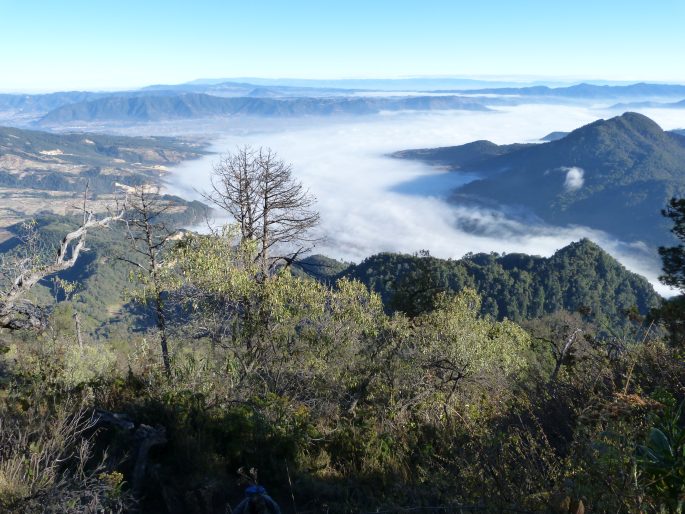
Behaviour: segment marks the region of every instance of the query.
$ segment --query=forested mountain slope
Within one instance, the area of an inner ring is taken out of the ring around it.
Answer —
[[[459,291],[465,288],[475,288],[483,298],[482,311],[499,319],[506,318],[518,321],[534,318],[563,309],[573,311],[588,308],[596,317],[616,323],[625,317],[623,313],[635,307],[643,315],[659,304],[660,299],[646,279],[630,272],[597,245],[585,239],[561,249],[548,258],[517,254],[471,254],[459,260],[445,260],[427,256],[383,253],[367,258],[360,264],[352,266],[339,275],[362,281],[371,289],[381,294],[386,306],[392,307],[398,300],[402,302],[429,302],[426,297],[439,291]]]
[[[653,246],[672,242],[667,223],[661,216],[661,211],[671,197],[685,195],[685,138],[676,132],[664,132],[652,119],[637,113],[626,113],[615,118],[593,122],[551,142],[522,146],[513,145],[499,146],[486,142],[478,142],[458,147],[402,152],[394,155],[401,157],[417,158],[457,169],[466,168],[485,177],[460,187],[451,198],[456,202],[477,202],[491,206],[510,205],[522,207],[548,223],[556,225],[582,225],[601,230],[627,241],[643,241]]]

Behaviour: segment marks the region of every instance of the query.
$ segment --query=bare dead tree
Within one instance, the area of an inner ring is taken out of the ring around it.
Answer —
[[[16,261],[11,265],[5,265],[5,275],[9,271],[13,271],[15,276],[11,279],[9,287],[0,293],[0,328],[15,330],[30,328],[39,329],[44,327],[46,322],[44,310],[22,297],[40,281],[47,277],[68,269],[75,265],[81,253],[88,250],[86,246],[86,236],[89,230],[105,228],[109,227],[111,223],[122,220],[126,209],[125,203],[113,213],[101,219],[97,219],[93,212],[88,210],[84,199],[82,224],[76,229],[66,234],[62,239],[53,261],[48,263],[41,263],[37,250],[37,235],[34,231],[30,233],[25,241],[29,250],[25,257]]]
[[[292,176],[292,166],[280,159],[276,153],[268,148],[253,149],[247,146],[238,148],[235,152],[224,155],[219,163],[215,166],[211,192],[204,195],[206,199],[229,214],[240,227],[242,240],[255,242],[257,249],[256,261],[260,263],[263,273],[268,274],[276,266],[282,263],[289,265],[301,254],[311,249],[318,239],[311,231],[319,224],[319,214],[314,210],[315,198]],[[275,254],[276,249],[283,251],[280,255]]]
[[[228,213],[236,222],[240,228],[241,237],[246,240],[253,239],[258,234],[257,225],[259,217],[257,213],[259,194],[258,190],[259,174],[255,152],[249,146],[238,147],[235,152],[223,155],[218,163],[214,165],[211,183],[212,191],[203,195],[208,200]]]
[[[120,257],[120,259],[134,266],[139,270],[142,280],[149,291],[145,295],[144,300],[152,305],[155,315],[155,323],[160,335],[160,342],[164,369],[168,376],[171,372],[171,367],[168,348],[167,323],[164,307],[164,302],[161,272],[162,268],[162,253],[177,231],[169,228],[164,221],[164,216],[173,205],[162,198],[157,189],[144,185],[136,187],[129,191],[128,202],[128,211],[125,219],[134,256],[130,258]]]

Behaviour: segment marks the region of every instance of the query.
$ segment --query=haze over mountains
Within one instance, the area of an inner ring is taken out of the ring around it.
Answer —
[[[611,109],[622,110],[628,109],[645,108],[677,109],[685,109],[685,100],[680,100],[682,101],[669,103],[667,102],[663,102],[647,101],[641,102],[623,103],[619,103],[612,106],[611,105]]]
[[[516,87],[511,83],[453,79],[341,80],[337,81],[244,79],[254,82],[235,80],[201,80],[175,85],[154,85],[137,90],[117,92],[84,92],[80,91],[30,95],[20,94],[0,94],[0,116],[6,120],[47,127],[57,127],[62,124],[76,122],[119,122],[134,123],[184,119],[245,116],[268,117],[330,116],[343,115],[370,115],[385,111],[415,110],[420,111],[443,110],[482,110],[492,107],[518,105],[524,103],[577,102],[600,101],[615,109],[635,107],[680,108],[685,100],[685,86],[679,85],[641,83],[625,85],[608,85],[583,83],[570,86],[528,85]]]
[[[40,125],[53,125],[75,121],[124,121],[128,122],[155,121],[174,119],[248,115],[253,116],[286,117],[346,115],[366,115],[386,111],[415,110],[487,110],[485,106],[471,99],[454,96],[411,97],[405,98],[307,98],[279,99],[246,97],[228,98],[195,93],[185,93],[180,95],[128,97],[110,97],[62,106],[50,112],[39,120]]]
[[[460,92],[472,94],[488,94],[511,95],[534,97],[547,97],[589,99],[604,99],[620,97],[685,97],[685,85],[679,85],[641,83],[626,85],[600,85],[584,83],[574,85],[563,87],[536,86],[524,87],[503,87],[474,89]]]

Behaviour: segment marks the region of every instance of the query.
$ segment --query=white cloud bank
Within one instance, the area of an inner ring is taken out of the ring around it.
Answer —
[[[562,171],[566,171],[566,175],[564,183],[564,189],[569,192],[575,191],[579,189],[583,186],[584,182],[584,169],[577,167],[572,167],[568,168],[562,168]]]
[[[537,140],[551,131],[568,131],[602,117],[602,113],[584,108],[564,106],[528,105],[487,112],[463,112],[397,113],[344,120],[252,120],[221,128],[222,133],[212,149],[217,152],[230,151],[238,145],[269,146],[293,166],[294,174],[316,195],[321,216],[321,230],[327,240],[315,250],[335,258],[357,261],[380,251],[411,252],[427,248],[434,256],[458,258],[469,252],[519,252],[547,256],[571,242],[586,236],[597,242],[629,268],[645,276],[664,294],[668,292],[656,279],[660,271],[658,258],[636,246],[617,241],[600,232],[581,227],[536,226],[511,220],[496,212],[447,203],[444,198],[452,189],[473,178],[457,173],[450,173],[416,162],[394,159],[384,156],[396,150],[455,145],[485,138],[499,144]],[[172,171],[170,188],[178,195],[197,198],[209,184],[209,174],[217,155],[183,163]],[[572,189],[583,185],[583,170],[572,168],[567,171],[566,182]],[[459,227],[479,226],[479,236]]]

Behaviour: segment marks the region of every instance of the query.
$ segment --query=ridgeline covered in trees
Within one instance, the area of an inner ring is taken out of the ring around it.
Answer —
[[[456,293],[466,288],[475,289],[483,299],[481,313],[501,320],[505,318],[518,321],[540,317],[561,310],[582,311],[614,326],[624,318],[626,313],[633,309],[643,317],[660,304],[660,299],[646,279],[627,270],[596,244],[585,239],[561,249],[548,258],[517,254],[470,254],[459,260],[445,260],[432,257],[426,253],[417,255],[379,254],[371,257],[338,273],[335,278],[344,277],[360,281],[379,294],[388,308],[411,314],[431,310],[433,297],[440,292]],[[308,270],[317,265],[304,262],[303,269]]]

